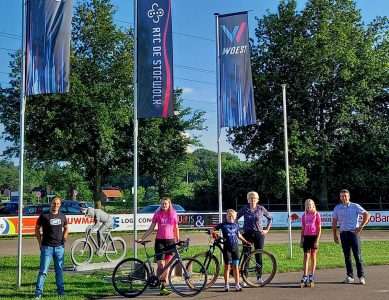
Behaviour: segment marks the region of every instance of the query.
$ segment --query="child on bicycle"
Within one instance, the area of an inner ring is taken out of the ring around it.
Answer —
[[[314,274],[316,267],[317,257],[317,253],[321,231],[321,219],[320,215],[317,211],[314,201],[311,199],[307,199],[305,202],[305,211],[302,217],[301,239],[300,244],[304,251],[303,275],[300,286],[303,287],[309,286],[314,288]],[[310,272],[308,276],[309,263],[311,263]]]
[[[243,243],[250,244],[239,232],[239,225],[235,223],[236,218],[237,214],[235,210],[228,208],[226,216],[226,222],[221,223],[216,226],[213,230],[221,230],[223,235],[224,243],[223,249],[224,269],[224,278],[225,282],[224,291],[229,291],[229,277],[230,269],[232,268],[235,281],[235,287],[236,291],[241,291],[242,289],[239,283],[239,256],[238,239],[240,239]],[[214,232],[213,233],[214,236],[218,236]]]

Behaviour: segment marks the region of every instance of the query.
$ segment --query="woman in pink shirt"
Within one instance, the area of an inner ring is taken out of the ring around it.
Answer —
[[[301,281],[301,287],[305,287],[307,286],[314,287],[314,273],[316,268],[317,256],[316,258],[321,232],[321,220],[320,215],[317,211],[314,201],[311,199],[307,199],[305,202],[305,211],[302,217],[301,239],[300,244],[304,251],[304,272],[303,277]],[[311,271],[309,275],[308,274],[309,263],[311,260]]]
[[[163,197],[160,202],[161,206],[154,214],[152,221],[152,223],[147,231],[145,232],[140,241],[146,239],[154,230],[157,224],[157,233],[155,243],[155,252],[158,268],[156,273],[160,274],[165,265],[169,262],[172,257],[171,253],[163,253],[163,250],[179,241],[179,233],[177,213],[176,212],[172,205],[170,197]],[[166,289],[165,285],[168,272],[168,269],[161,275],[161,280],[160,295],[166,295],[170,294],[170,291]]]

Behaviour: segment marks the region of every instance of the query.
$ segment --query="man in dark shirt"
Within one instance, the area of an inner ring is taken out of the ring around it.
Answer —
[[[40,259],[40,267],[36,285],[35,295],[35,299],[40,299],[42,296],[44,283],[47,276],[48,269],[52,258],[54,259],[55,275],[58,295],[63,297],[64,293],[63,266],[64,262],[64,243],[68,236],[68,232],[67,223],[65,215],[60,212],[61,201],[61,197],[54,197],[51,203],[50,211],[47,213],[42,213],[39,217],[36,224],[35,233],[37,239],[41,250]]]

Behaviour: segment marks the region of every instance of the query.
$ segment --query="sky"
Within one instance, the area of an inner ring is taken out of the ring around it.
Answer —
[[[216,133],[217,129],[216,122],[216,72],[215,21],[214,13],[228,13],[240,11],[249,11],[249,31],[250,37],[254,37],[254,30],[256,26],[255,17],[260,17],[268,12],[276,12],[279,0],[172,0],[173,40],[174,82],[175,88],[183,89],[184,105],[191,107],[195,110],[201,110],[205,112],[207,130],[193,133],[200,136],[200,141],[204,148],[216,151],[217,147],[216,140]],[[22,31],[21,14],[22,0],[0,0],[0,84],[7,87],[9,67],[10,52],[21,47],[21,39]],[[371,22],[376,16],[389,15],[389,0],[356,0],[357,7],[361,10],[363,21],[367,23]],[[116,9],[114,20],[118,26],[127,27],[133,25],[133,0],[111,0]],[[222,151],[230,151],[231,147],[226,141],[224,130],[222,136]],[[298,0],[298,10],[302,10],[307,0]],[[4,140],[0,138],[0,152],[4,150],[7,144]],[[74,7],[83,0],[73,0]],[[0,123],[0,131],[4,130]]]

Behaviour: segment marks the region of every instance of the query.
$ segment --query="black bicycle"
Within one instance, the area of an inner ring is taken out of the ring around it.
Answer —
[[[271,282],[275,275],[277,270],[277,264],[274,255],[264,250],[252,250],[251,245],[246,245],[244,244],[242,248],[240,259],[240,264],[239,268],[242,279],[249,287],[262,287]],[[222,237],[220,237],[213,239],[210,230],[206,230],[209,237],[209,247],[208,251],[193,256],[193,258],[198,260],[203,263],[208,275],[206,289],[214,285],[220,274],[221,268],[219,260],[215,254],[216,249],[219,249],[221,254],[223,250],[223,244],[224,242]]]
[[[161,271],[162,275],[169,267],[168,280],[169,285],[173,292],[183,297],[194,296],[201,292],[205,288],[207,281],[207,273],[202,263],[196,259],[192,258],[181,258],[180,251],[189,249],[189,238],[185,241],[181,241],[168,247],[163,250],[164,254],[169,253],[173,253],[173,257],[165,267]],[[122,260],[115,268],[112,277],[112,282],[115,290],[121,295],[129,298],[136,297],[142,294],[148,286],[155,288],[159,286],[161,282],[160,275],[157,275],[152,264],[156,255],[149,255],[146,246],[150,241],[138,241],[145,248],[146,257],[145,261],[135,258],[130,258]]]

